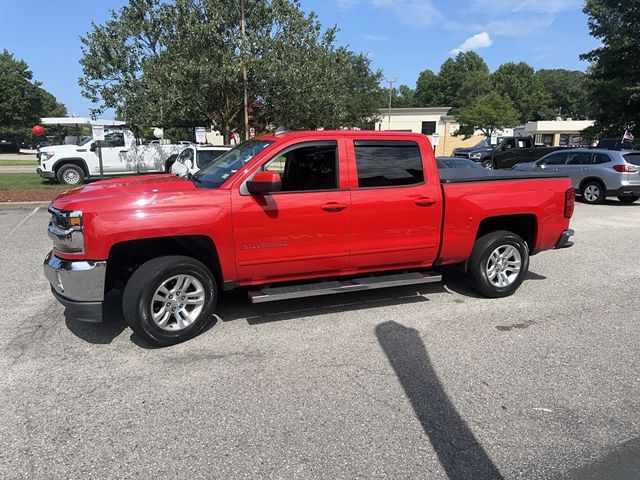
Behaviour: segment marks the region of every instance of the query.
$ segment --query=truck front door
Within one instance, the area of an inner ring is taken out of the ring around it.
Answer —
[[[232,192],[232,210],[237,272],[240,281],[271,279],[275,280],[300,276],[319,275],[328,276],[349,268],[349,240],[351,209],[350,193],[347,187],[348,178],[343,141],[328,140],[298,143],[285,147],[265,162],[260,169],[280,173],[282,181],[282,191],[261,195],[250,195],[246,189],[246,179],[235,186]]]
[[[103,167],[103,172],[108,174],[125,173],[130,173],[136,169],[134,164],[129,165],[127,161],[127,153],[129,149],[125,143],[125,134],[121,131],[112,131],[105,134],[105,140],[101,142],[100,141]]]
[[[350,170],[357,172],[357,179],[352,187],[351,252],[351,267],[356,269],[385,268],[392,266],[400,268],[430,265],[435,261],[439,244],[442,209],[441,188],[432,153],[428,148],[423,148],[414,140],[357,140],[350,143],[352,161]]]

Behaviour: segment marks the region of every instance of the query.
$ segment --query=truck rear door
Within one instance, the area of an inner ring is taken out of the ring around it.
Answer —
[[[426,141],[418,143],[414,137],[409,137],[405,140],[349,140],[350,171],[353,172],[351,196],[352,206],[351,231],[351,267],[359,269],[395,266],[399,268],[432,264],[435,260],[439,244],[442,209],[441,189],[432,151]]]

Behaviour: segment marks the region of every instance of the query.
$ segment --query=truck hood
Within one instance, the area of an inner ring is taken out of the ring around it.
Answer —
[[[493,148],[487,147],[469,147],[465,148],[458,148],[454,149],[454,153],[459,154],[466,154],[466,155],[475,153],[479,153],[492,152]]]
[[[89,147],[88,144],[83,146],[78,146],[74,144],[67,144],[63,145],[56,145],[39,148],[39,152],[43,153],[46,152],[54,153],[56,155],[60,155],[58,154],[80,151],[87,151]]]
[[[189,196],[199,190],[191,181],[167,174],[160,174],[118,178],[95,182],[71,189],[62,193],[52,202],[52,206],[61,210],[80,210],[84,212],[99,212],[117,209],[138,208],[143,205],[163,203],[169,199],[174,199],[184,196]]]

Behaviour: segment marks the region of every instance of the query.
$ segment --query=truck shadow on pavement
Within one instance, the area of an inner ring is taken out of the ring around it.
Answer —
[[[502,475],[474,436],[472,432],[455,408],[445,391],[431,363],[429,356],[417,330],[402,325],[392,321],[379,324],[376,328],[376,336],[408,399],[442,466],[450,480],[493,479],[503,479]]]

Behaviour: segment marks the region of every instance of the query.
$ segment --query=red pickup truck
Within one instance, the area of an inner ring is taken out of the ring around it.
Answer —
[[[427,136],[396,132],[344,131],[290,132],[257,137],[234,148],[189,178],[161,175],[114,179],[89,184],[67,191],[51,202],[49,232],[54,248],[45,260],[44,271],[56,298],[79,320],[101,321],[103,298],[113,288],[124,288],[122,302],[124,317],[132,329],[153,344],[170,345],[195,336],[211,321],[220,289],[247,288],[251,302],[257,302],[438,281],[437,266],[459,264],[467,273],[472,286],[486,297],[509,296],[519,287],[527,271],[530,253],[571,245],[569,223],[573,212],[575,195],[568,178],[547,175],[460,169],[439,171]]]

